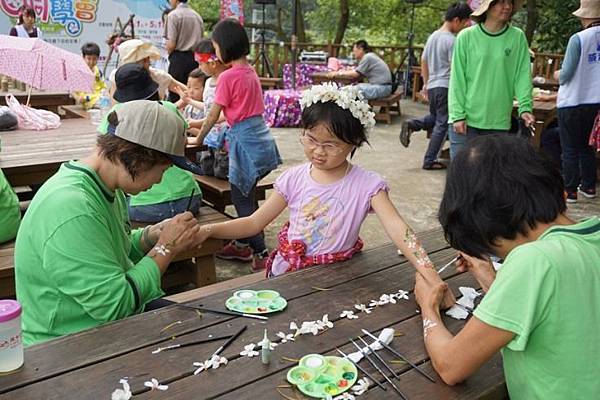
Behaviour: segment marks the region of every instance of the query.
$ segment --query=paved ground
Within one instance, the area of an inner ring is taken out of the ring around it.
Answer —
[[[390,187],[390,196],[400,213],[417,232],[439,226],[436,216],[445,181],[445,171],[426,171],[421,169],[422,158],[428,142],[424,133],[413,135],[410,147],[406,150],[398,141],[401,119],[397,117],[392,125],[378,123],[370,138],[371,147],[365,146],[357,153],[352,161],[366,169],[378,172],[386,179]],[[289,128],[271,129],[280,150],[284,163],[278,170],[272,173],[274,178],[291,166],[306,162],[299,139],[299,129]],[[376,216],[372,215],[368,217],[361,229],[361,236],[365,242],[365,248],[373,248],[390,242]],[[250,273],[249,264],[232,263],[217,259],[217,272],[219,281]],[[600,198],[592,200],[581,199],[579,203],[569,208],[569,215],[577,219],[594,215],[600,215]],[[276,246],[276,235],[288,216],[285,212],[266,229],[267,246],[271,249]],[[423,115],[428,111],[426,106],[409,101],[402,101],[403,118],[410,118]],[[228,212],[235,214],[233,207],[229,207]]]

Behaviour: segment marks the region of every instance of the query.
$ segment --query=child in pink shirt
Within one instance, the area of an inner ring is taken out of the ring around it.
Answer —
[[[267,265],[267,276],[275,276],[320,264],[328,264],[349,259],[364,246],[359,236],[360,226],[369,212],[375,212],[379,218],[385,231],[405,256],[429,282],[442,282],[431,261],[412,230],[398,213],[388,196],[388,187],[382,177],[350,163],[349,159],[362,144],[367,142],[367,133],[374,125],[373,113],[354,87],[337,88],[334,84],[323,84],[304,92],[301,103],[304,107],[302,117],[303,132],[300,138],[308,163],[287,170],[276,180],[275,191],[257,211],[250,216],[223,223],[202,226],[204,237],[225,238],[243,237],[259,232],[287,208],[290,216],[279,235],[279,247],[270,255]],[[450,306],[454,300],[449,291],[444,305]]]
[[[276,144],[263,119],[264,106],[260,81],[255,71],[248,64],[246,57],[250,51],[250,44],[244,28],[236,19],[227,18],[221,21],[215,27],[212,34],[212,41],[218,58],[225,65],[230,65],[230,68],[219,75],[214,104],[196,136],[187,140],[192,144],[203,143],[205,137],[217,121],[222,110],[230,127],[225,136],[229,146],[229,170],[228,179],[231,185],[231,198],[239,217],[251,216],[256,209],[256,183],[282,163]],[[262,232],[258,231],[246,237],[238,237],[242,240],[229,243],[216,256],[225,259],[252,262],[252,271],[264,269],[268,254]]]

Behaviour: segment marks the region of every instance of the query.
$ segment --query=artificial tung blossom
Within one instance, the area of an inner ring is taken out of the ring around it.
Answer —
[[[303,335],[304,334],[312,333],[313,335],[317,335],[319,330],[320,330],[319,326],[316,321],[306,321],[304,322],[303,322],[299,330],[299,334]]]
[[[332,322],[328,320],[328,314],[324,314],[321,320],[316,321],[316,325],[319,330],[323,330],[326,328],[333,328],[334,326]]]
[[[354,319],[358,319],[359,317],[353,313],[355,312],[350,310],[345,310],[340,314],[340,318]]]
[[[151,388],[151,390],[158,390],[165,391],[168,389],[168,385],[161,385],[157,379],[153,378],[149,381],[144,382],[144,386]]]
[[[378,300],[371,300],[369,304],[370,309],[371,308],[379,306],[380,304]]]
[[[359,396],[366,392],[370,386],[371,383],[368,378],[360,378],[356,383],[356,385],[352,386],[351,390],[354,392],[354,395]]]
[[[289,341],[295,341],[294,334],[286,334],[283,332],[279,332],[275,335],[278,337],[282,339],[281,342],[281,344],[285,343]]]
[[[227,358],[215,354],[208,360],[203,363],[198,362],[194,362],[193,365],[198,368],[194,371],[194,375],[196,375],[203,371],[205,371],[211,368],[216,369],[222,365],[226,365],[228,362]]]
[[[119,383],[121,383],[123,387],[122,389],[117,389],[113,392],[111,396],[111,400],[128,400],[132,397],[132,393],[129,385],[127,379],[121,379],[120,378]]]
[[[332,399],[334,400],[355,400],[355,396],[347,392],[346,392],[339,395]]]
[[[409,299],[408,294],[410,292],[403,290],[399,290],[398,292],[394,294],[391,294],[389,295],[394,297],[394,298],[399,300],[402,299],[408,300]]]
[[[340,88],[333,82],[328,82],[320,85],[314,85],[309,89],[302,92],[302,96],[300,100],[300,104],[303,109],[319,102],[325,103],[328,102],[333,102],[343,109],[348,109],[355,118],[359,120],[367,132],[371,131],[375,124],[374,114],[369,105],[364,99],[359,90],[354,86],[344,86]]]
[[[246,356],[250,358],[256,356],[257,356],[260,354],[259,352],[254,350],[257,344],[251,343],[245,346],[244,345],[244,350],[241,352],[240,353],[241,356]]]
[[[369,314],[372,312],[372,308],[368,307],[363,304],[355,304],[354,308],[361,312],[363,312],[367,314]]]
[[[396,304],[396,299],[393,295],[383,294],[382,294],[379,299],[378,304],[381,305],[385,305],[390,303],[395,304]]]

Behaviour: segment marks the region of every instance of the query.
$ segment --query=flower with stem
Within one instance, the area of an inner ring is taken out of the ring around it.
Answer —
[[[246,356],[250,358],[257,356],[260,354],[258,351],[254,350],[257,344],[251,343],[245,346],[244,345],[244,350],[241,352],[240,353],[241,356]]]
[[[359,311],[364,313],[369,314],[372,312],[372,308],[368,307],[364,304],[357,304],[353,307]]]
[[[168,389],[168,385],[161,385],[157,379],[155,378],[151,378],[151,380],[149,381],[144,382],[144,386],[151,388],[151,390],[156,390],[165,391]]]
[[[345,310],[340,314],[340,318],[354,319],[358,319],[359,317],[356,315],[355,315],[353,311],[349,310]]]
[[[290,341],[295,341],[294,334],[287,334],[283,332],[279,332],[275,335],[278,337],[282,339],[281,342],[282,344],[287,342]]]

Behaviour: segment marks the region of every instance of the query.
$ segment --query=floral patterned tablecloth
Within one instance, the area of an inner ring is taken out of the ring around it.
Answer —
[[[312,85],[313,82],[311,77],[313,73],[318,72],[325,72],[329,71],[326,65],[313,64],[297,63],[296,66],[296,88],[298,89],[303,87]],[[292,71],[291,64],[285,64],[283,68],[283,79],[284,89],[292,89]]]
[[[268,90],[264,92],[264,100],[265,106],[264,119],[268,127],[292,127],[300,125],[301,115],[301,110],[300,103],[301,91],[287,89],[282,90]]]

